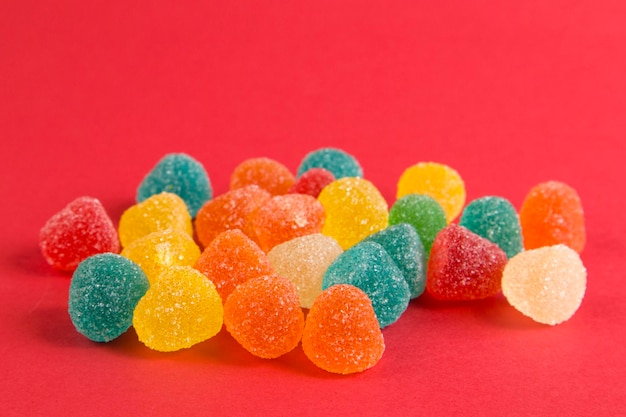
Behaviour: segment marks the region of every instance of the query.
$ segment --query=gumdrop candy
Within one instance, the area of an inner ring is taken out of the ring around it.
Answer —
[[[458,172],[452,168],[446,165],[432,162],[421,162],[406,169],[400,177],[397,187],[397,200],[409,194],[425,194],[434,198],[441,206],[444,210],[446,214],[447,223],[449,223],[457,217],[461,211],[465,203],[466,194],[464,182]]]
[[[61,270],[74,271],[80,262],[93,255],[106,252],[119,253],[120,245],[116,229],[99,200],[91,197],[79,197],[71,202],[64,208],[49,219],[40,231],[39,236],[39,244],[43,256],[52,267]]]
[[[401,223],[389,227],[381,231],[366,238],[363,242],[371,241],[380,244],[383,248],[391,257],[402,272],[405,279],[409,287],[411,299],[417,298],[424,292],[426,283],[426,258],[423,245],[414,227],[406,223]]]
[[[299,177],[288,191],[290,193],[294,193],[307,194],[317,198],[322,189],[336,179],[334,175],[329,171],[323,168],[311,168]]]
[[[508,260],[505,253],[494,243],[473,233],[461,226],[451,224],[441,231],[437,236],[433,244],[428,264],[426,288],[429,294],[440,300],[472,300],[483,299],[497,294],[501,288],[502,272]]]
[[[362,240],[366,237],[383,229],[388,226],[388,209],[387,202],[376,187],[369,181],[361,178],[347,177],[338,180],[325,187],[320,194],[318,199],[324,207],[326,214],[326,219],[323,227],[322,233],[337,240],[344,250],[349,248]]]
[[[237,287],[229,296],[224,305],[224,323],[227,330],[239,344],[255,356],[268,359],[276,358],[294,349],[300,342],[304,326],[304,315],[299,302],[295,285],[288,279],[276,276],[264,276],[249,280]]]
[[[432,244],[436,236],[447,224],[444,210],[437,201],[428,195],[414,194],[409,194],[397,200],[392,206],[389,212],[389,224],[392,225],[403,223],[407,223],[415,228],[422,242],[426,256],[428,259]]]
[[[302,339],[302,347],[305,354],[316,366],[329,372],[341,374],[348,374],[361,372],[376,365],[383,355],[385,348],[384,339],[377,320],[371,301],[363,291],[356,287],[344,284],[331,286],[317,297],[307,316]]]
[[[337,284],[347,284],[356,286],[365,292],[371,300],[375,312],[381,329],[398,320],[402,313],[407,309],[410,298],[410,291],[407,283],[401,271],[387,252],[376,242],[362,242],[341,254],[335,260],[329,267],[324,275],[322,285],[323,290]]]
[[[321,203],[313,197],[305,194],[289,194],[280,196],[275,196],[266,201],[253,215],[252,222],[255,234],[261,248],[266,252],[278,244],[300,236],[322,232],[325,216],[325,210]]]
[[[164,192],[174,193],[183,199],[186,204],[192,219],[205,202],[211,199],[213,192],[208,174],[202,164],[187,154],[181,153],[166,154],[144,178],[137,189],[136,202],[142,202],[154,195]]]
[[[287,193],[295,181],[293,174],[282,164],[272,159],[266,158],[252,158],[244,161],[237,166],[231,175],[230,182],[230,189],[232,190],[251,185],[256,185],[264,189],[272,195],[282,195]]]
[[[540,323],[555,325],[570,319],[581,305],[586,290],[586,270],[577,252],[564,244],[543,247],[522,252],[510,259],[504,270],[502,278],[502,290],[505,297],[512,306],[525,315]]]
[[[255,185],[250,185],[244,187],[229,191],[209,201],[200,209],[195,220],[195,227],[198,239],[204,247],[208,246],[213,239],[219,234],[227,230],[235,229],[239,229],[254,241],[258,243],[252,223],[252,216],[260,206],[268,200],[271,196],[267,191]]]
[[[524,249],[523,245],[521,229],[519,217],[513,205],[506,199],[499,197],[487,196],[472,201],[464,209],[459,222],[460,225],[498,245],[506,254],[509,259]]]
[[[312,168],[322,168],[332,173],[335,178],[339,179],[347,177],[363,177],[363,170],[355,157],[342,150],[334,148],[322,148],[315,151],[308,153],[301,162],[297,171],[297,177],[300,177]]]
[[[201,272],[214,283],[219,294],[224,301],[237,286],[253,278],[273,274],[274,270],[264,252],[248,237],[238,229],[233,229],[221,233],[206,247],[194,265],[197,270]]]
[[[525,198],[519,213],[525,248],[530,249],[559,244],[565,244],[580,254],[585,246],[586,236],[584,214],[581,201],[575,189],[564,183],[555,181],[551,181],[539,184],[532,188]]]
[[[193,233],[192,219],[183,200],[175,194],[164,192],[153,196],[142,202],[129,207],[122,215],[120,219],[118,228],[120,241],[124,248],[136,240],[151,233],[171,229],[181,230],[192,237]]]
[[[276,274],[292,281],[296,286],[301,307],[310,308],[314,300],[322,291],[322,277],[330,265],[343,251],[340,245],[332,238],[318,233],[292,239],[276,246],[268,252],[267,257],[274,268]]]
[[[182,266],[175,266],[166,269],[150,287],[135,308],[133,322],[139,340],[151,349],[164,352],[175,351],[193,346],[214,336],[220,331],[223,323],[223,310],[222,301],[213,283],[198,271],[190,267]]]
[[[179,230],[168,229],[168,230],[152,233],[136,240],[122,250],[121,255],[131,260],[141,267],[151,284],[155,282],[158,276],[167,268],[173,266],[192,266],[201,254],[200,250],[192,238],[186,233]]]
[[[119,255],[110,253],[95,254],[81,262],[73,273],[69,291],[69,313],[71,320],[77,331],[93,341],[100,342],[108,342],[120,336],[131,326],[135,307],[149,288],[149,283],[144,273],[137,264]]]

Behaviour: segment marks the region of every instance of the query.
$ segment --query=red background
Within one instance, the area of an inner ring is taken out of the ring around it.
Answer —
[[[2,227],[0,285],[0,414],[7,416],[40,415],[434,415],[625,415],[625,377],[624,191],[626,122],[626,3],[618,1],[538,1],[508,2],[426,1],[176,2],[6,0],[0,3],[0,186]],[[536,324],[508,306],[503,296],[477,303],[440,303],[424,298],[413,301],[399,322],[383,330],[388,350],[375,368],[357,375],[338,376],[319,370],[307,360],[300,347],[277,360],[255,359],[225,333],[185,351],[167,354],[150,351],[141,344],[132,330],[108,345],[91,343],[74,330],[67,313],[69,276],[49,269],[37,247],[38,231],[48,218],[81,194],[99,197],[115,221],[132,202],[140,179],[166,152],[187,152],[205,164],[217,195],[227,190],[231,170],[245,158],[268,155],[295,171],[305,153],[324,146],[339,147],[354,155],[391,205],[399,176],[405,168],[423,160],[451,164],[465,179],[469,200],[486,195],[502,195],[519,207],[527,191],[536,183],[552,179],[565,181],[580,192],[586,214],[589,241],[581,257],[588,269],[588,289],[581,308],[570,321],[555,327]]]

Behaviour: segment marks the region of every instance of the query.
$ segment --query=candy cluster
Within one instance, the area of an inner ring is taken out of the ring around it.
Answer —
[[[107,342],[121,335],[132,325],[141,343],[157,351],[175,351],[205,341],[225,328],[248,352],[262,358],[277,358],[300,345],[312,363],[329,372],[346,374],[363,371],[377,364],[385,348],[382,329],[399,320],[411,301],[425,292],[438,300],[476,300],[494,296],[501,291],[512,306],[536,321],[552,325],[568,320],[580,306],[586,288],[586,271],[579,257],[586,241],[582,206],[575,189],[556,181],[539,184],[529,191],[519,212],[503,197],[488,196],[466,203],[465,185],[457,171],[441,163],[419,163],[406,169],[398,181],[396,201],[390,208],[374,184],[363,177],[363,170],[355,158],[342,150],[326,147],[305,155],[295,177],[283,164],[268,158],[248,159],[235,168],[231,176],[229,191],[214,198],[210,180],[202,164],[186,154],[170,154],[161,159],[139,184],[135,204],[122,213],[117,230],[97,198],[78,197],[48,221],[40,232],[40,246],[45,259],[55,268],[73,272],[69,295],[69,313],[76,330],[95,342]]]

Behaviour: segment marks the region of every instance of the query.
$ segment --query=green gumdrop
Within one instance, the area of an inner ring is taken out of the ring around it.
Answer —
[[[412,299],[416,298],[424,292],[426,283],[426,257],[423,245],[414,227],[406,223],[401,223],[389,227],[364,239],[363,242],[369,241],[379,243],[383,248],[391,257],[402,272],[405,280],[408,284]]]
[[[133,313],[136,305],[149,288],[147,277],[137,264],[117,254],[107,253],[92,256],[81,262],[73,274],[70,286],[69,297],[69,313],[76,330],[92,341],[101,342],[108,342],[120,336],[132,325]]]
[[[323,290],[337,284],[349,284],[357,287],[367,294],[371,301],[381,329],[395,322],[407,308],[410,300],[410,291],[402,273],[388,253],[376,242],[363,242],[356,245],[337,257],[324,274],[322,285]]]
[[[505,198],[488,196],[477,199],[467,205],[458,224],[498,245],[506,254],[509,259],[519,253],[523,250],[523,242],[519,217],[513,205]]]
[[[357,160],[351,155],[339,149],[333,148],[321,148],[306,155],[298,168],[297,175],[299,177],[312,168],[322,168],[332,173],[337,180],[345,177],[363,177],[363,172],[361,167]]]

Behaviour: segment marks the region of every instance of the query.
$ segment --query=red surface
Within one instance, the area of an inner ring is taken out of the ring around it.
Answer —
[[[346,1],[284,2],[183,2],[23,1],[0,3],[0,185],[2,225],[0,288],[0,400],[2,416],[45,415],[434,415],[624,415],[626,282],[623,278],[625,221],[623,188],[626,127],[626,3],[618,1],[485,2]],[[535,184],[550,179],[562,180],[578,190],[586,212],[588,243],[581,256],[588,269],[588,290],[579,312],[569,321],[556,327],[535,324],[507,305],[501,296],[477,303],[445,303],[426,298],[415,300],[397,323],[384,330],[387,351],[374,369],[348,377],[332,375],[314,367],[299,349],[271,362],[250,356],[223,331],[215,338],[185,351],[168,354],[152,352],[140,344],[132,330],[110,345],[92,344],[74,331],[67,313],[68,276],[49,269],[36,246],[39,229],[51,215],[81,194],[98,197],[115,219],[131,204],[142,176],[167,152],[185,151],[205,164],[217,194],[226,191],[230,173],[244,158],[265,156],[279,160],[294,172],[305,153],[329,144],[353,153],[389,202],[393,202],[396,182],[404,168],[428,160],[450,164],[465,178],[469,199],[489,194],[508,197],[518,209],[526,192]]]

